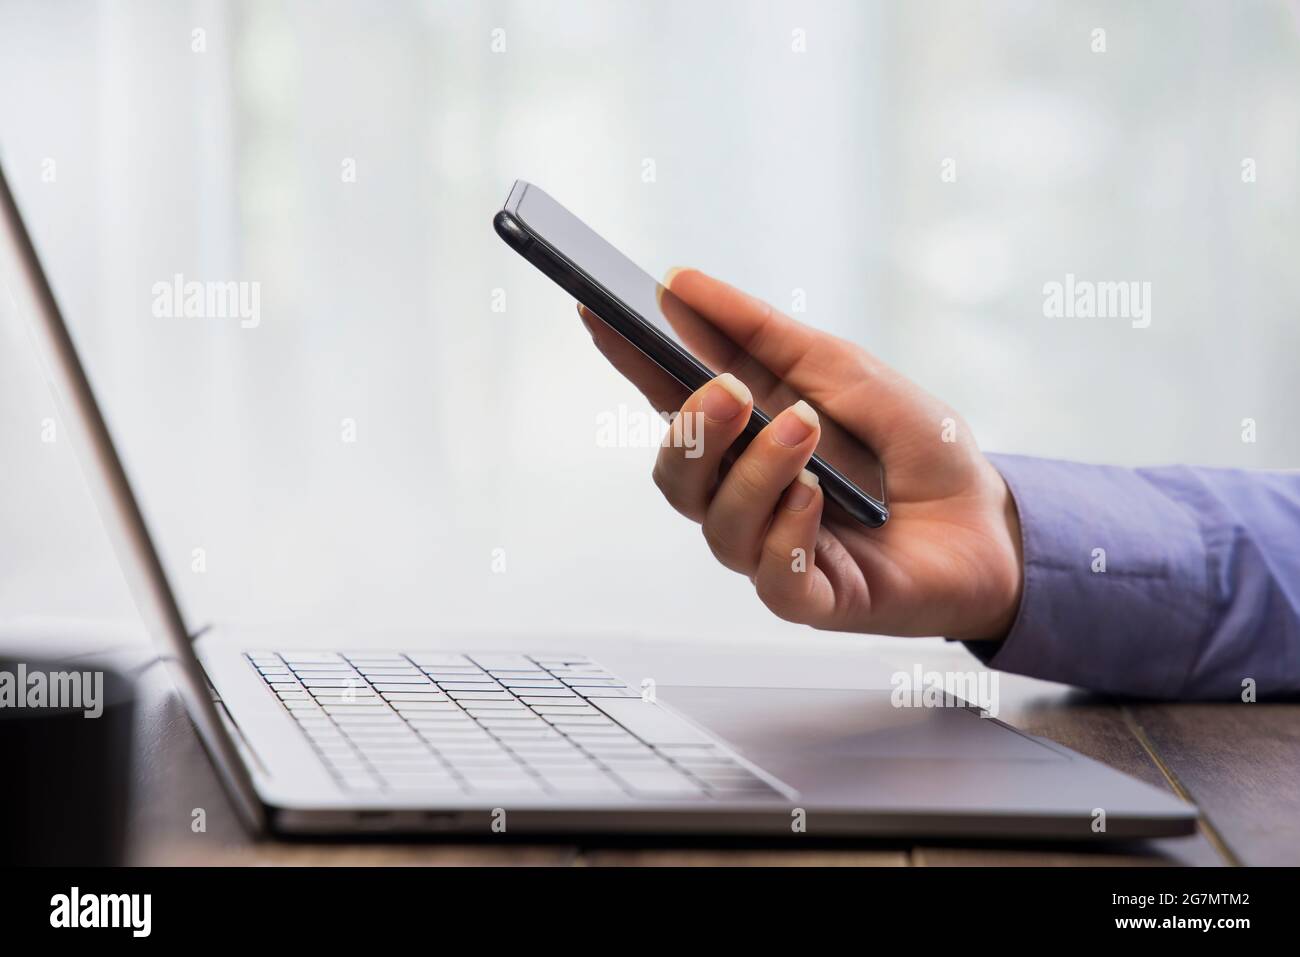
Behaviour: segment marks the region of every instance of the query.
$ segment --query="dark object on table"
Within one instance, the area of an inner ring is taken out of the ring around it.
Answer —
[[[133,685],[119,673],[76,660],[46,661],[7,654],[0,659],[0,773],[0,862],[24,865],[109,865],[122,863],[125,846],[134,708]]]

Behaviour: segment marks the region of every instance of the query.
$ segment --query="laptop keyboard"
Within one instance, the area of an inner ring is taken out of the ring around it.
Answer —
[[[641,799],[745,799],[781,796],[779,792],[700,730],[674,714],[642,700],[640,695],[588,658],[569,655],[287,652],[252,652],[245,656],[301,727],[328,769],[345,789],[363,794],[421,792],[452,797],[484,794],[585,796],[624,795]]]

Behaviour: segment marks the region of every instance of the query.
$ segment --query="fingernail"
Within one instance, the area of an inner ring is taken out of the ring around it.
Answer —
[[[807,469],[803,469],[790,487],[787,497],[786,506],[789,510],[800,511],[806,508],[812,503],[819,485],[819,479]]]
[[[594,329],[591,322],[588,317],[584,308],[581,304],[577,304],[577,311],[582,323],[594,340],[595,334]]]
[[[809,437],[820,423],[817,414],[804,400],[800,400],[777,417],[773,427],[775,439],[781,444],[790,447],[797,446]]]
[[[709,420],[720,423],[732,420],[750,403],[752,397],[748,388],[731,373],[724,373],[715,379],[705,391],[701,400],[702,411]]]
[[[673,280],[676,275],[683,271],[683,267],[672,267],[667,271],[662,280],[656,287],[656,302],[662,309],[664,291],[670,287]]]

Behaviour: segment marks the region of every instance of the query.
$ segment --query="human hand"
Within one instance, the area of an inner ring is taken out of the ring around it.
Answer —
[[[702,526],[705,539],[718,562],[751,578],[760,599],[779,617],[823,629],[902,635],[939,635],[968,639],[997,639],[1007,634],[1019,606],[1022,576],[1019,519],[1006,482],[979,450],[965,422],[955,412],[855,344],[802,325],[747,294],[695,270],[673,270],[664,285],[739,349],[711,368],[727,370],[681,402],[684,389],[607,325],[580,306],[584,321],[602,353],[662,411],[678,409],[700,421],[700,444],[690,452],[667,441],[658,454],[653,479],[671,505]],[[890,519],[884,527],[869,530],[826,502],[814,476],[804,469],[827,429],[847,433],[872,449],[883,463],[889,490]],[[773,420],[740,454],[727,454],[743,431],[754,403],[748,384],[757,383],[759,405]],[[809,401],[786,406],[790,392],[771,389],[772,375]],[[773,374],[758,378],[746,353]],[[822,422],[814,405],[835,421]]]

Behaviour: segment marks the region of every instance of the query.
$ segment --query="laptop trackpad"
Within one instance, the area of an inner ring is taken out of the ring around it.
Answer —
[[[890,691],[811,689],[670,686],[659,688],[660,698],[762,766],[776,756],[794,754],[806,757],[933,759],[992,761],[1066,761],[1067,756],[965,708],[894,707]]]

